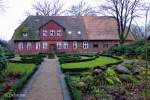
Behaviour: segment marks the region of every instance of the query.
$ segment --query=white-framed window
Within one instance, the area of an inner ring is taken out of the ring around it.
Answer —
[[[50,36],[55,36],[55,31],[54,30],[50,30]]]
[[[43,49],[47,49],[48,47],[48,43],[47,42],[43,42]]]
[[[57,49],[61,49],[62,45],[62,43],[61,42],[57,42]]]
[[[68,48],[68,42],[64,42],[64,47],[63,45],[64,49],[66,49]]]
[[[43,32],[43,36],[47,36],[48,31],[44,29]]]
[[[78,47],[77,42],[77,41],[73,41],[73,49],[77,49],[77,45]]]
[[[61,30],[57,30],[57,36],[61,36],[62,35],[62,31]]]
[[[19,42],[18,45],[18,49],[21,50],[23,49],[23,42]]]
[[[31,42],[27,42],[27,50],[31,49],[32,45],[31,46]]]
[[[40,42],[36,42],[36,49],[40,49]]]
[[[83,43],[83,48],[86,49],[88,48],[88,43],[89,42],[85,41]]]

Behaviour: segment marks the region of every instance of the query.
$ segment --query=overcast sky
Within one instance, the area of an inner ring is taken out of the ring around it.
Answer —
[[[32,6],[32,4],[36,1],[45,1],[43,0],[3,0],[5,5],[5,11],[0,11],[0,39],[6,40],[10,40],[14,32],[14,31],[25,18],[27,17],[26,14],[27,11],[31,12],[33,11]],[[73,4],[75,4],[79,2],[80,1],[82,0],[60,0],[64,2],[66,8]],[[87,1],[92,5],[97,5],[101,2],[100,1],[102,2],[102,0],[84,0]],[[50,0],[52,1],[54,0]]]

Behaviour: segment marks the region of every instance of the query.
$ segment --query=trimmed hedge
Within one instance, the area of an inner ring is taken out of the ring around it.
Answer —
[[[46,56],[42,55],[27,55],[29,56],[25,55],[21,55],[21,60],[9,60],[9,62],[16,63],[33,63],[37,65],[42,63],[40,62],[43,62],[44,59],[42,58]]]
[[[79,54],[77,55],[64,55],[64,56],[59,58],[59,61],[61,64],[75,62],[82,62],[94,60],[100,56],[98,55],[93,55],[83,54]],[[82,59],[81,56],[90,57],[86,59]]]
[[[73,81],[74,80],[70,79],[70,74],[66,74],[65,76],[65,80],[67,84],[67,86],[70,88],[68,88],[71,95],[72,100],[82,100],[82,97],[79,91],[77,90],[76,85]]]
[[[32,76],[37,70],[39,68],[37,67],[31,72],[33,73],[28,74],[24,74],[21,79],[18,80],[15,84],[10,90],[9,92],[8,90],[7,94],[6,92],[2,98],[2,100],[13,100],[13,99],[15,95],[16,94],[20,92],[23,88],[24,86]]]
[[[84,72],[84,71],[87,71],[90,70],[91,68],[84,67],[84,68],[70,68],[70,69],[68,68],[68,69],[65,69],[61,67],[61,70],[65,73],[65,72],[73,72],[74,73],[74,72]],[[114,56],[107,56],[107,57],[110,57],[119,60],[118,62],[115,63],[110,63],[105,65],[105,66],[109,67],[109,66],[120,64],[123,62],[123,59],[120,58],[118,57],[114,57]],[[87,61],[95,60],[98,56],[97,57],[94,57],[89,59],[84,59],[84,60],[77,60],[73,62],[86,62]],[[100,56],[105,56],[105,55],[100,55]],[[96,66],[95,67],[93,66],[94,69]],[[73,60],[72,60],[73,61]],[[69,62],[70,63],[70,62]]]
[[[61,68],[61,69],[63,73],[68,72],[74,73],[75,72],[84,72],[90,70],[90,68],[75,68],[65,69]]]

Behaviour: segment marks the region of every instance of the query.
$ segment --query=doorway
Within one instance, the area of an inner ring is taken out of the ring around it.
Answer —
[[[56,48],[56,44],[50,44],[49,47],[49,52],[52,53],[56,53],[57,49]]]

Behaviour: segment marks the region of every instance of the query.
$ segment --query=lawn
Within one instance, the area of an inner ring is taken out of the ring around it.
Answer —
[[[12,73],[18,73],[22,74],[26,73],[30,73],[34,70],[32,69],[35,69],[36,65],[34,64],[28,64],[14,63],[8,63],[8,65],[7,70],[9,74],[9,72]]]
[[[108,64],[111,64],[119,62],[121,60],[115,59],[111,57],[100,56],[100,57],[94,60],[90,61],[81,62],[73,63],[68,63],[62,64],[62,69],[66,69],[81,68],[92,68],[96,66],[104,66]]]

